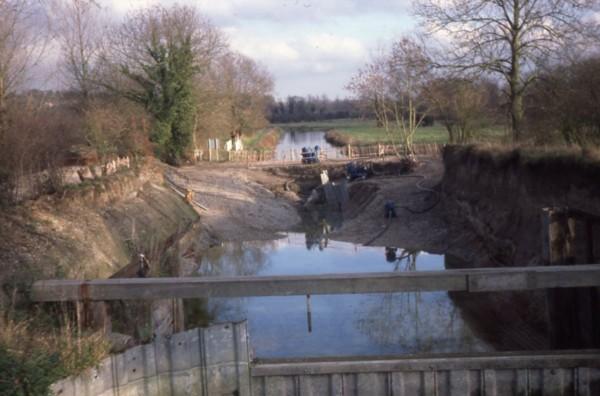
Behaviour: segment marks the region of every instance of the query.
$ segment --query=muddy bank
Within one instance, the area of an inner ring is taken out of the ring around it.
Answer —
[[[600,161],[580,153],[490,149],[474,147],[447,147],[444,152],[445,175],[441,184],[443,211],[449,230],[450,239],[448,253],[456,255],[459,259],[447,260],[447,268],[470,267],[518,266],[548,265],[543,252],[543,233],[542,210],[546,207],[565,207],[596,215],[600,214]],[[460,303],[464,316],[480,318],[477,322],[483,333],[496,334],[494,343],[505,349],[526,349],[598,347],[600,330],[597,320],[592,319],[597,311],[598,289],[584,289],[575,291],[563,290],[559,292],[547,291],[481,294],[476,300],[455,292],[452,297]]]
[[[443,170],[441,161],[435,158],[423,158],[409,172],[404,168],[395,168],[388,161],[381,164],[386,168],[375,171],[375,177],[362,181],[356,181],[349,184],[350,201],[342,213],[343,222],[340,228],[331,234],[334,239],[373,246],[392,247],[435,253],[444,253],[447,248],[447,228],[442,215],[442,206],[438,204],[438,194],[430,192],[436,190],[442,178]],[[397,218],[385,219],[384,204],[390,201],[396,204]]]
[[[151,160],[133,169],[68,189],[61,193],[43,197],[0,212],[0,283],[25,282],[45,278],[107,278],[127,265],[135,253],[158,256],[171,242],[172,237],[198,221],[199,215],[177,195],[163,184],[164,165]]]
[[[543,152],[531,150],[487,149],[470,146],[464,147],[455,146],[446,148],[444,152],[445,173],[442,184],[443,202],[447,221],[455,231],[453,235],[458,236],[454,242],[473,246],[473,254],[463,258],[474,266],[525,266],[542,264],[542,209],[546,207],[567,207],[600,216],[600,159],[583,156],[579,153],[563,152]],[[471,230],[471,234],[460,235],[463,229]]]

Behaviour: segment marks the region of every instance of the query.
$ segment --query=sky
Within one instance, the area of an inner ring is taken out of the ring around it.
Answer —
[[[406,32],[412,30],[416,24],[410,13],[410,0],[195,0],[180,0],[179,4],[192,4],[226,34],[232,48],[265,66],[275,79],[275,96],[282,99],[290,95],[326,95],[331,98],[351,96],[344,88],[358,68],[368,61],[372,52]],[[117,15],[125,15],[127,11],[157,3],[151,0],[109,0],[102,3]],[[166,7],[176,2],[169,0],[158,2]]]

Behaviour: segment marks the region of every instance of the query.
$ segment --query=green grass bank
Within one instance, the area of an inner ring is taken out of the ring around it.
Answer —
[[[311,131],[309,130],[321,130],[329,132],[331,137],[338,141],[340,145],[346,144],[365,145],[380,143],[385,144],[392,143],[392,139],[383,128],[377,127],[374,120],[341,119],[321,122],[308,122],[281,124],[273,125],[283,130],[288,129]],[[414,140],[415,144],[423,143],[429,144],[433,143],[440,144],[444,144],[448,143],[448,134],[444,126],[436,124],[432,126],[421,127],[416,133]],[[492,126],[479,131],[477,138],[477,142],[493,143],[502,142],[506,135],[504,128],[497,126]]]

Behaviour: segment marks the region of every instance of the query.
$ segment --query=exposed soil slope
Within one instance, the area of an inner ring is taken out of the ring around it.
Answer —
[[[0,284],[9,279],[15,281],[27,281],[43,278],[103,278],[108,277],[129,263],[132,255],[137,252],[149,253],[154,249],[160,249],[171,236],[198,219],[197,214],[177,195],[163,185],[162,174],[165,166],[151,162],[144,165],[139,172],[131,170],[108,177],[93,184],[67,190],[63,193],[44,197],[0,213]]]

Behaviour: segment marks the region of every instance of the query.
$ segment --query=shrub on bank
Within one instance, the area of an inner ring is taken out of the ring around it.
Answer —
[[[600,172],[600,150],[591,148],[556,146],[541,147],[527,146],[481,145],[468,145],[464,146],[451,145],[444,147],[444,161],[447,166],[454,164],[469,163],[487,164],[499,170],[511,168],[530,169],[537,169],[548,175],[557,175],[570,172],[580,175],[588,175],[593,179],[598,179]]]
[[[330,144],[334,146],[341,147],[349,145],[354,143],[354,139],[347,134],[341,132],[334,129],[326,132],[325,136],[325,140]]]
[[[0,309],[0,395],[13,396],[50,395],[50,385],[61,379],[78,373],[87,368],[99,363],[109,353],[109,344],[100,333],[79,333],[71,320],[65,314],[61,324],[57,325],[53,323],[55,319],[43,312],[36,312],[31,319],[20,319],[17,312],[11,309]]]
[[[271,129],[264,130],[257,132],[253,135],[244,140],[244,144],[246,148],[253,149],[274,150],[279,142],[281,130],[277,128],[269,128]]]

